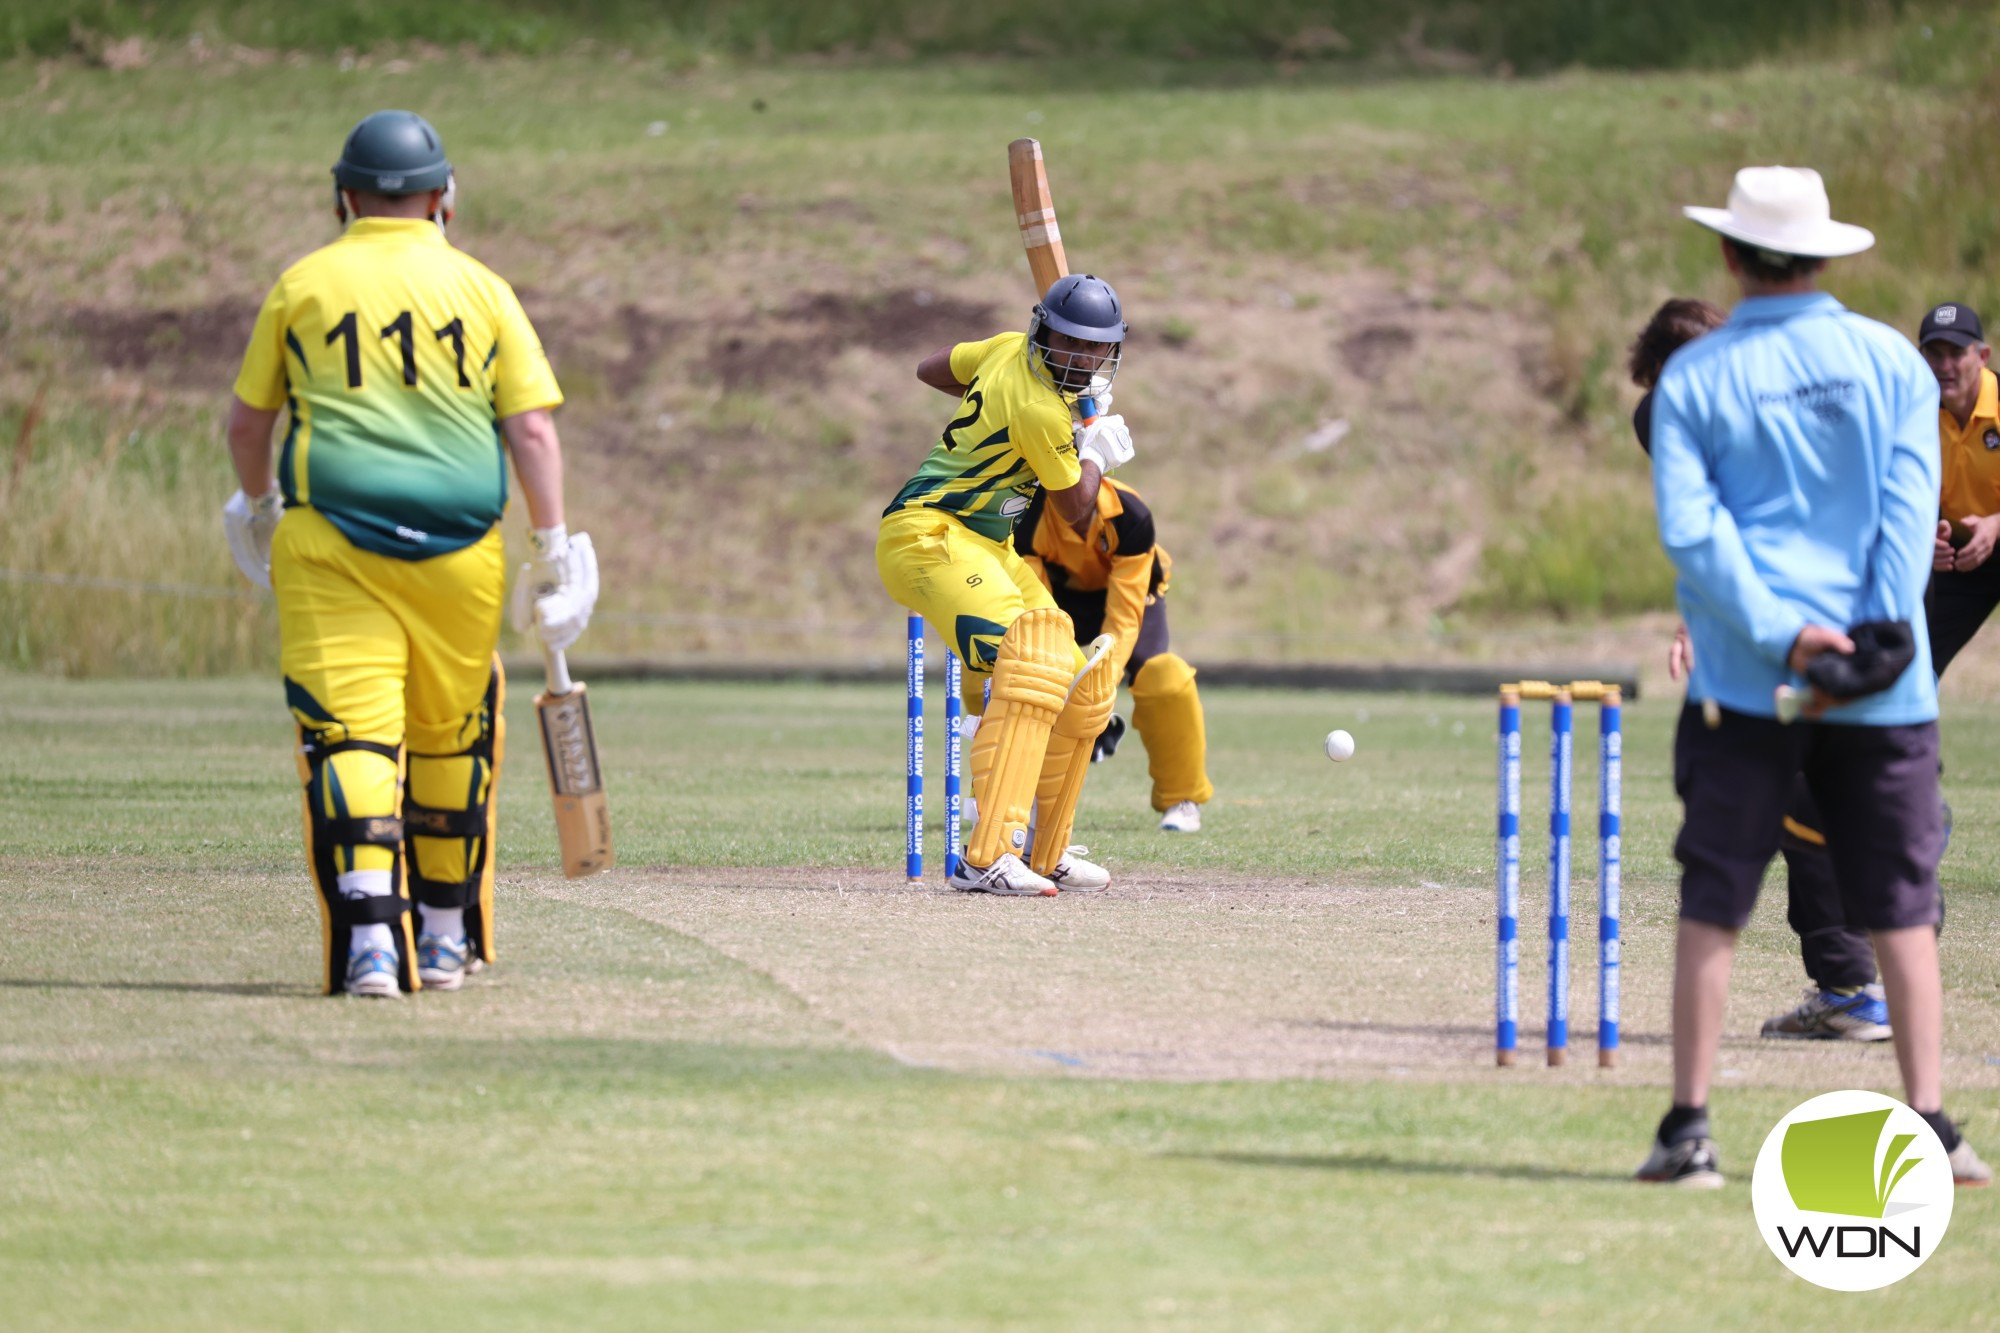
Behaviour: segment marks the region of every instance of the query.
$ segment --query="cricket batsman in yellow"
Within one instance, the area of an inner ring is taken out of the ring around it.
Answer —
[[[1011,543],[1013,525],[1042,491],[1055,514],[1082,529],[1094,511],[1102,477],[1134,455],[1123,418],[1107,415],[1079,425],[1107,401],[1128,327],[1111,285],[1091,275],[1069,275],[1052,284],[1027,329],[938,350],[918,364],[918,379],[958,400],[958,408],[915,476],[898,493],[881,520],[875,557],[884,585],[897,602],[921,615],[964,662],[967,712],[983,716],[971,743],[970,762],[977,820],[951,884],[961,890],[1025,897],[1105,890],[1110,875],[1068,845],[1094,742],[1111,714],[1117,674],[1108,654],[1087,669],[1071,621]],[[982,686],[989,675],[990,700],[981,705]]]
[[[224,508],[224,531],[243,574],[277,596],[284,692],[298,732],[307,861],[321,900],[327,992],[392,997],[427,986],[451,991],[494,954],[495,784],[504,744],[502,676],[496,650],[506,578],[501,530],[511,453],[533,530],[521,588],[549,589],[532,606],[533,625],[551,647],[568,647],[586,626],[598,591],[595,555],[587,535],[568,536],[563,520],[561,445],[550,413],[563,399],[538,338],[510,285],[446,242],[456,183],[437,131],[413,112],[381,111],[359,122],[332,171],[343,236],[287,268],[262,304],[235,387],[227,440],[241,488]],[[273,428],[282,409],[290,420],[274,460]],[[516,625],[530,615],[517,589]]]
[[[1137,492],[1119,481],[1104,478],[1085,527],[1081,530],[1052,511],[1040,493],[1014,528],[1015,549],[1048,586],[1058,606],[1070,616],[1080,642],[1105,634],[1113,637],[1113,674],[1132,690],[1132,720],[1148,753],[1153,808],[1162,814],[1160,829],[1169,832],[1196,832],[1201,826],[1201,807],[1214,796],[1205,766],[1205,724],[1192,666],[1170,649],[1165,598],[1171,578],[1171,558],[1156,540],[1153,512]],[[1108,757],[1123,729],[1116,717],[1097,746]]]

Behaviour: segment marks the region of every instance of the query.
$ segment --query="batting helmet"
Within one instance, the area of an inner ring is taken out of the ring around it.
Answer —
[[[1118,296],[1111,285],[1091,274],[1065,276],[1053,283],[1033,313],[1039,325],[1076,338],[1097,342],[1120,343],[1126,338],[1127,330]]]
[[[331,169],[337,188],[390,196],[416,194],[448,188],[453,173],[438,132],[423,117],[409,111],[385,110],[366,116],[348,134],[340,159]]]

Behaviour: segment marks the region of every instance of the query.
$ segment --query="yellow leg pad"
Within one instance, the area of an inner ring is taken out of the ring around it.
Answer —
[[[401,747],[352,739],[328,741],[301,726],[296,756],[303,789],[302,811],[308,867],[320,900],[326,991],[331,995],[343,991],[352,928],[359,924],[388,923],[397,941],[399,979],[404,990],[418,990],[414,944],[408,914],[409,902],[399,845],[402,840],[400,810],[403,771]],[[390,871],[392,893],[384,897],[348,900],[338,887],[338,875],[349,870],[379,869]]]
[[[404,811],[413,899],[436,907],[464,907],[468,938],[475,955],[487,963],[496,961],[493,926],[493,894],[498,807],[494,794],[504,750],[504,675],[496,656],[485,701],[476,714],[479,735],[465,751],[445,754],[411,753],[408,762],[408,788]]]
[[[1061,712],[1074,674],[1077,653],[1069,615],[1050,607],[1024,611],[1007,630],[999,645],[990,700],[973,742],[971,762],[979,819],[964,853],[969,864],[984,869],[1008,852],[1020,853],[1026,845],[1026,830],[1052,728]]]
[[[1146,749],[1153,786],[1153,809],[1163,812],[1182,801],[1209,802],[1214,790],[1205,770],[1206,747],[1204,718],[1195,683],[1195,670],[1177,655],[1166,653],[1150,657],[1134,679],[1132,720]]]
[[[1068,703],[1053,726],[1037,788],[1038,824],[1031,868],[1046,876],[1058,865],[1067,849],[1096,737],[1102,732],[1111,713],[1116,695],[1117,669],[1108,653],[1076,681]]]

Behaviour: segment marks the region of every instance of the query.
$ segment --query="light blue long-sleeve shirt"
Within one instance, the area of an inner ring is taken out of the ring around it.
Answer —
[[[1797,634],[1808,622],[1843,630],[1867,620],[1908,620],[1915,634],[1917,657],[1890,689],[1828,712],[1825,721],[1873,725],[1919,724],[1938,715],[1922,600],[1930,573],[1941,476],[1937,383],[1916,349],[1897,331],[1847,310],[1828,294],[1745,298],[1723,327],[1682,347],[1667,362],[1654,396],[1652,465],[1661,541],[1679,576],[1676,593],[1695,651],[1689,694],[1746,714],[1773,717],[1775,686],[1802,683],[1785,662]]]

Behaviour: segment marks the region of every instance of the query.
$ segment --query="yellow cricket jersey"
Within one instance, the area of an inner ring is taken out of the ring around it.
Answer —
[[[1065,490],[1080,481],[1081,469],[1074,442],[1071,408],[1061,396],[1037,376],[1028,359],[1033,355],[1024,333],[1013,332],[953,347],[949,363],[954,377],[967,386],[957,412],[917,473],[900,491],[884,515],[905,508],[936,508],[950,513],[982,536],[1003,544],[1039,487]]]
[[[1047,584],[1061,606],[1068,594],[1104,598],[1101,632],[1114,636],[1113,660],[1121,677],[1135,647],[1148,602],[1167,588],[1172,564],[1166,549],[1158,544],[1151,510],[1134,489],[1107,477],[1101,483],[1095,510],[1081,534],[1038,495],[1014,530],[1013,541],[1016,550]]]
[[[277,472],[287,504],[316,508],[359,548],[404,559],[420,559],[460,549],[482,538],[504,511],[507,494],[506,464],[497,421],[527,411],[559,405],[563,398],[538,338],[510,285],[477,261],[452,247],[429,220],[365,218],[354,221],[341,238],[287,268],[262,305],[235,387],[237,398],[260,411],[289,406],[290,422]]]
[[[1940,408],[1939,421],[1943,469],[1940,516],[1956,524],[1972,516],[1986,517],[2000,511],[2000,381],[1991,369],[1981,371],[1981,389],[1974,408],[1963,429],[1949,411]]]

